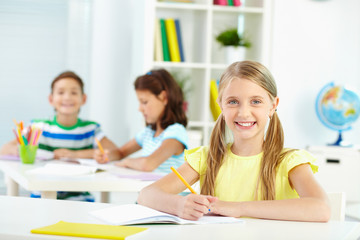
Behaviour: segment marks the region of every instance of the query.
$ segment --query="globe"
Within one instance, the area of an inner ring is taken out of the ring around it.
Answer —
[[[331,129],[339,132],[339,136],[337,140],[333,145],[345,145],[342,140],[342,136],[341,133],[351,129],[351,125],[357,120],[360,114],[360,97],[355,91],[351,89],[341,85],[337,85],[333,82],[327,84],[322,88],[317,97],[316,102],[316,113],[322,124]]]

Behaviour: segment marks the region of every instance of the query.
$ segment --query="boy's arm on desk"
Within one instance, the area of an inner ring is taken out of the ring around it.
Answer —
[[[57,149],[55,150],[54,151],[54,157],[55,159],[64,158],[76,159],[77,158],[83,158],[87,159],[92,158],[94,157],[94,153],[95,149],[77,150],[61,149]],[[116,145],[110,140],[106,137],[103,137],[100,142],[106,148],[111,150],[116,149]]]
[[[77,150],[61,149],[58,149],[54,150],[54,157],[55,159],[66,158],[72,159],[81,158],[93,158],[94,150],[95,149]]]
[[[11,155],[16,156],[20,155],[18,153],[18,148],[16,139],[13,140],[3,145],[0,150],[0,155]]]

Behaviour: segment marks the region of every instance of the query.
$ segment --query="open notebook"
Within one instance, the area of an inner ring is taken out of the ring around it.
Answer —
[[[64,158],[59,160],[54,160],[45,164],[45,165],[33,169],[27,170],[27,174],[35,175],[52,176],[76,176],[81,175],[92,174],[98,171],[107,170],[113,168],[113,165],[107,164],[101,164],[97,163],[95,159],[72,159]]]
[[[176,216],[155,210],[138,204],[127,204],[113,207],[110,207],[90,212],[90,214],[105,222],[109,224],[116,225],[146,224],[149,223],[164,223],[187,224],[208,224],[231,223],[241,223],[245,221],[237,218],[230,217],[216,216],[205,216],[196,221],[186,220]]]
[[[97,167],[93,166],[89,166],[73,164],[70,164],[58,162],[52,162],[44,165],[44,166],[32,169],[26,171],[27,174],[35,175],[52,176],[75,176],[95,173],[97,171]]]

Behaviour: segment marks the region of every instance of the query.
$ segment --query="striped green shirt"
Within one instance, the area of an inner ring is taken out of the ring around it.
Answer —
[[[63,148],[71,150],[80,150],[97,148],[95,137],[100,140],[104,137],[104,133],[102,132],[99,124],[95,122],[91,121],[86,121],[79,119],[75,125],[69,127],[60,125],[57,121],[56,116],[51,120],[32,120],[32,126],[42,129],[43,131],[42,135],[39,140],[39,149],[53,152],[52,151]]]

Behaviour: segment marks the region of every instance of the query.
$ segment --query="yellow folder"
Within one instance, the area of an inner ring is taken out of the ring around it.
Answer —
[[[215,80],[211,80],[210,83],[210,106],[211,112],[215,121],[221,113],[221,109],[217,102],[218,95],[218,91],[216,82]]]
[[[99,224],[72,223],[68,222],[60,221],[58,223],[40,228],[32,229],[30,233],[45,234],[66,236],[85,237],[90,238],[113,239],[122,240],[131,235],[147,230],[147,228],[140,227],[124,226],[105,225]]]
[[[180,62],[181,60],[180,55],[178,42],[177,37],[176,29],[174,19],[170,18],[165,20],[166,31],[167,39],[168,39],[170,55],[171,61],[176,62]]]

